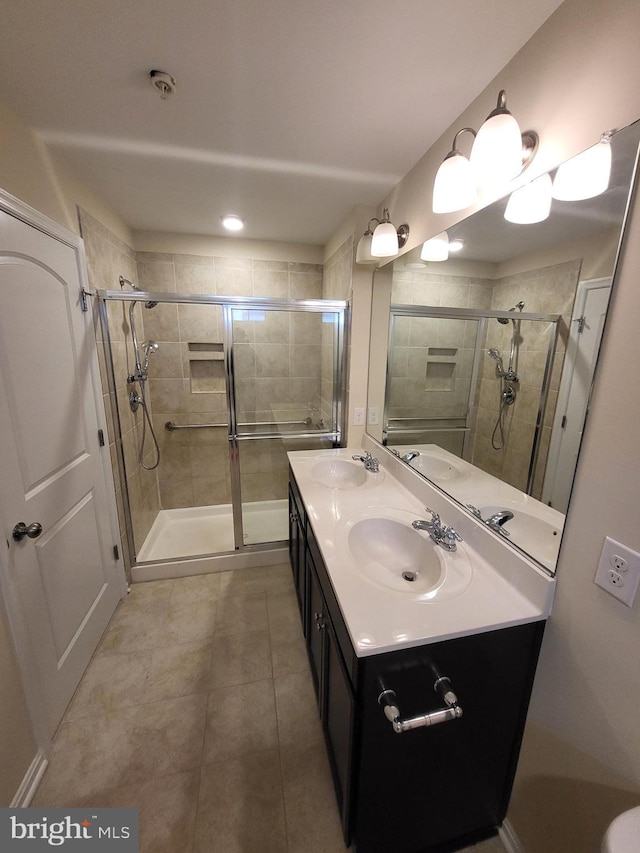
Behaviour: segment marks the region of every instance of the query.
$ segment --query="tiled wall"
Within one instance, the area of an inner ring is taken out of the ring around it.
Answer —
[[[110,333],[115,372],[115,395],[110,395],[102,339],[103,335],[97,312],[97,301],[94,301],[96,330],[110,450],[113,468],[121,539],[121,549],[128,573],[129,567],[126,523],[120,479],[113,413],[115,409],[116,398],[121,417],[122,445],[126,466],[126,477],[133,524],[132,534],[137,541],[143,541],[159,508],[157,483],[155,473],[146,471],[139,465],[137,456],[140,438],[142,411],[132,414],[128,401],[127,376],[134,370],[133,355],[128,318],[128,307],[124,304],[108,303]],[[119,290],[118,280],[120,275],[135,282],[137,274],[133,250],[97,220],[81,209],[79,215],[87,262],[90,288]]]
[[[352,276],[354,253],[353,235],[350,235],[344,242],[325,262],[324,269],[322,297],[326,299],[347,301],[351,300]],[[330,422],[332,412],[334,385],[334,369],[333,354],[334,334],[331,327],[325,323],[323,327],[321,372],[321,415],[326,422]],[[344,354],[348,364],[350,356],[350,341]],[[348,389],[344,389],[345,407],[348,412]],[[347,369],[344,376],[348,375]]]
[[[576,260],[498,279],[440,275],[420,270],[393,273],[392,302],[440,307],[509,309],[519,300],[525,301],[525,312],[560,314],[559,336],[534,485],[534,496],[540,497],[571,312],[581,264]],[[426,410],[434,417],[458,417],[464,413],[474,339],[473,322],[447,319],[401,318],[397,328],[396,349],[391,367],[393,378],[393,414],[398,417],[423,417]],[[474,440],[471,459],[475,464],[520,489],[526,489],[531,451],[552,324],[534,321],[522,321],[519,327],[517,372],[519,377],[516,402],[505,411],[505,447],[499,451],[492,447],[492,437],[499,411],[500,381],[496,374],[496,362],[487,357],[482,360],[475,410],[471,418]],[[499,348],[506,366],[513,326],[490,321],[483,348]],[[426,381],[430,347],[453,348],[457,351],[447,364],[446,354],[438,358],[444,365],[438,368],[432,351],[432,386]],[[447,388],[437,388],[438,375]]]
[[[218,306],[165,304],[144,312],[144,335],[160,344],[151,361],[149,375],[154,422],[163,457],[157,472],[161,509],[230,503],[231,495],[227,434],[225,427],[167,432],[165,422],[226,424],[227,403],[222,367],[222,310]],[[237,322],[234,353],[240,421],[303,420],[309,413],[309,404],[320,406],[320,316],[259,312]],[[221,295],[297,299],[321,298],[322,292],[322,266],[313,264],[252,259],[141,252],[136,254],[138,283],[144,290]],[[286,497],[287,448],[281,440],[262,443],[242,442],[240,453],[244,502]]]

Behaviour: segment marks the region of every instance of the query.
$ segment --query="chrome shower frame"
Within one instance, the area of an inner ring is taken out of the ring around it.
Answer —
[[[130,565],[153,569],[153,563],[137,563],[130,502],[128,498],[119,406],[116,393],[115,376],[107,307],[109,302],[189,304],[219,306],[223,313],[223,335],[229,420],[228,433],[230,457],[235,550],[197,557],[182,557],[163,559],[161,565],[182,563],[196,566],[204,560],[222,558],[236,558],[244,554],[248,560],[265,552],[282,550],[286,542],[273,542],[254,544],[244,544],[240,464],[238,449],[242,442],[256,440],[281,439],[283,432],[254,432],[242,429],[236,418],[235,398],[236,374],[234,362],[232,325],[234,308],[249,311],[284,311],[334,314],[335,355],[333,368],[334,394],[332,405],[332,429],[291,431],[286,433],[287,438],[328,439],[334,447],[340,446],[345,433],[346,399],[346,360],[350,305],[347,301],[314,299],[305,300],[253,297],[230,297],[200,294],[130,291],[114,291],[98,289],[95,293],[99,307],[110,396],[115,409],[114,425],[119,475]],[[243,565],[249,564],[245,558]]]

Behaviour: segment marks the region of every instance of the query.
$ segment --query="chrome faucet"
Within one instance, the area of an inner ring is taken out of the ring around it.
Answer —
[[[505,537],[510,537],[510,532],[504,528],[505,523],[514,518],[513,512],[506,510],[501,510],[495,513],[486,519],[483,519],[480,510],[471,504],[467,504],[467,508],[471,510],[474,516],[491,528]]]
[[[377,473],[379,470],[379,460],[372,456],[371,452],[365,451],[364,455],[353,455],[352,459],[356,461],[362,461],[364,465],[365,469],[373,473]]]
[[[405,462],[409,463],[416,457],[420,456],[420,452],[416,450],[412,450],[405,454],[400,457]]]
[[[452,552],[457,549],[457,542],[462,540],[462,538],[453,527],[442,524],[439,514],[425,506],[426,511],[430,513],[432,517],[429,521],[421,520],[416,520],[411,523],[414,529],[427,531],[434,542],[447,550]]]

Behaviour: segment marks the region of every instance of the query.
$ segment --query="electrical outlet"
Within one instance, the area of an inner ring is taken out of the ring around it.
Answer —
[[[369,407],[368,416],[368,421],[369,425],[377,425],[379,422],[379,407]]]
[[[353,425],[364,425],[365,421],[365,411],[364,407],[356,407],[353,411]]]
[[[637,590],[640,583],[640,554],[610,538],[606,537],[603,546],[594,581],[596,584],[628,606],[632,605]]]

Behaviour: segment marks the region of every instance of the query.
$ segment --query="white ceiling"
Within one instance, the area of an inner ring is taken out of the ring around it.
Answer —
[[[377,204],[553,12],[561,0],[456,0],[314,0],[99,0],[0,0],[0,97],[70,165],[76,174],[134,229],[214,235],[223,233],[219,217],[226,212],[239,213],[246,221],[245,237],[322,244],[355,204]],[[166,70],[177,79],[177,92],[164,102],[148,82],[150,69]]]

